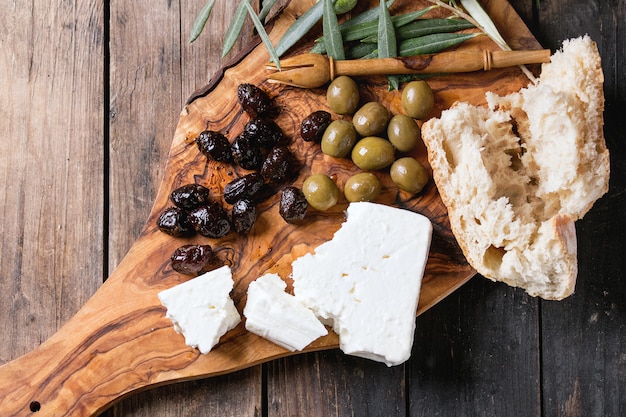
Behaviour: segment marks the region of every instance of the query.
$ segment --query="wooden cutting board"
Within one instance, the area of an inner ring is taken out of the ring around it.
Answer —
[[[310,173],[330,174],[341,188],[347,178],[358,171],[351,162],[323,156],[318,145],[303,142],[298,136],[300,121],[314,110],[327,110],[324,89],[304,90],[267,83],[264,67],[269,58],[264,46],[255,44],[215,77],[207,87],[195,93],[181,112],[160,190],[142,233],[120,265],[84,307],[53,336],[34,351],[0,367],[0,415],[30,415],[36,411],[38,416],[88,416],[97,414],[119,399],[136,391],[161,384],[228,373],[266,361],[292,354],[272,343],[246,331],[242,323],[227,334],[208,356],[186,346],[183,337],[175,332],[157,297],[158,292],[191,278],[172,271],[169,260],[172,251],[186,243],[210,243],[231,266],[235,282],[232,296],[240,312],[244,308],[248,283],[267,272],[276,272],[288,279],[291,261],[331,238],[344,220],[345,200],[327,212],[310,211],[305,224],[296,226],[285,223],[278,213],[278,194],[259,205],[259,218],[251,234],[245,238],[232,233],[219,240],[202,238],[176,239],[161,233],[155,225],[161,211],[172,204],[168,200],[171,190],[194,181],[208,187],[219,196],[225,184],[247,171],[230,165],[206,161],[192,140],[204,129],[223,131],[232,141],[249,119],[237,103],[236,88],[241,83],[253,83],[267,91],[281,111],[275,120],[292,140],[291,148],[303,166],[294,185],[299,186]],[[446,211],[432,182],[417,196],[398,191],[385,172],[380,172],[385,189],[378,202],[419,212],[432,220],[434,228],[432,245],[420,296],[418,314],[422,313],[470,279],[475,273],[466,262],[450,230]],[[436,98],[435,116],[459,99],[481,105],[486,90],[502,94],[517,90],[529,82],[517,67],[489,72],[435,77],[428,80]],[[482,3],[514,49],[537,49],[541,47],[506,0],[490,0]],[[401,113],[400,91],[388,92],[385,77],[358,79],[363,102],[376,100],[388,107],[393,114]],[[294,20],[310,7],[312,0],[291,2],[268,27],[274,44]],[[312,343],[305,352],[338,347],[337,335],[331,334]],[[478,37],[462,45],[463,49],[498,49],[487,37]],[[393,14],[424,7],[426,2],[397,0],[392,9]],[[308,51],[319,29],[293,48],[288,55]],[[412,153],[414,157],[428,165],[423,145]]]

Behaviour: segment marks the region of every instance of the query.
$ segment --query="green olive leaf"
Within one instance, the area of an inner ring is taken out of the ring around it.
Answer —
[[[378,35],[379,13],[377,13],[372,20],[364,21],[352,25],[344,26],[345,23],[339,26],[342,36],[343,43],[356,40],[361,40],[373,37],[377,39]],[[391,21],[396,29],[412,22],[418,19],[426,13],[435,7],[431,6],[424,9],[391,17]],[[325,37],[323,36],[315,40],[314,52],[319,53],[326,53]],[[373,9],[380,12],[380,8]]]
[[[385,2],[381,1],[380,4],[380,17],[378,23],[378,49],[379,57],[384,58],[395,57],[397,54],[397,49],[395,31],[394,25],[393,25],[389,11],[386,6]]]
[[[355,40],[359,40],[372,35],[377,35],[380,22],[380,15],[379,18],[369,22],[365,22],[345,28],[341,28],[341,30],[344,40],[350,41]],[[433,8],[432,6],[424,9],[399,15],[391,17],[390,18],[393,27],[398,28],[417,20]]]
[[[336,60],[345,60],[345,52],[343,48],[343,41],[336,14],[335,14],[333,2],[332,0],[323,0],[323,32],[326,44],[327,54]]]
[[[245,4],[243,0],[240,3],[233,16],[229,27],[226,33],[223,43],[222,53],[222,57],[226,56],[230,51],[234,45],[240,34],[243,28],[247,14]]]
[[[310,30],[323,16],[323,1],[319,1],[310,8],[295,21],[286,31],[278,42],[275,49],[279,57],[283,55],[286,51],[299,41],[302,37],[306,35]]]
[[[281,69],[280,65],[280,61],[275,49],[261,22],[252,7],[249,0],[241,0],[247,10],[250,17],[255,27],[270,56],[271,61],[275,63],[278,70]]]
[[[199,36],[202,32],[214,6],[215,0],[209,0],[202,9],[194,21],[191,30],[189,39],[189,43],[194,42]]]
[[[511,50],[510,46],[506,42],[500,34],[493,21],[482,7],[477,0],[460,0],[461,4],[465,9],[479,24],[487,35],[504,50]]]
[[[380,8],[372,8],[361,13],[351,18],[340,24],[340,28],[342,31],[349,27],[359,24],[373,21],[378,19]],[[393,4],[395,0],[390,0],[386,2],[388,8]]]
[[[396,30],[396,37],[399,39],[407,39],[435,33],[448,33],[476,27],[471,23],[464,19],[454,18],[433,18],[431,19],[422,19],[401,27]]]
[[[380,1],[380,10],[378,24],[378,56],[381,58],[397,57],[397,46],[395,30],[389,11],[384,1]],[[399,87],[399,78],[391,75],[387,77],[390,90],[397,90]]]
[[[399,56],[409,56],[438,53],[446,49],[460,44],[477,36],[484,35],[481,33],[437,33],[406,40],[401,42],[399,46]]]
[[[346,55],[347,59],[357,59],[365,57],[372,53],[376,51],[376,43],[358,43],[347,48]]]
[[[260,12],[258,17],[261,22],[264,22],[265,19],[268,15],[271,9],[275,4],[278,0],[266,0],[261,3],[263,4]]]

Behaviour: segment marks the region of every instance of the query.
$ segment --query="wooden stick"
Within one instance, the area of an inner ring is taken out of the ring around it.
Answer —
[[[359,76],[372,75],[425,74],[440,73],[452,73],[469,72],[514,66],[525,64],[545,63],[550,61],[550,50],[504,51],[464,51],[444,52],[436,54],[393,58],[379,58],[360,60],[347,60],[339,61],[329,60],[331,79],[341,75]]]

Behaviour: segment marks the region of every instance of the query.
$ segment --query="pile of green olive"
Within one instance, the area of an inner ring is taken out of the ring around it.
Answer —
[[[414,149],[421,139],[421,131],[416,119],[425,119],[434,108],[434,99],[432,91],[425,81],[410,81],[402,90],[402,106],[406,114],[393,114],[382,104],[374,101],[365,103],[359,109],[360,95],[356,82],[347,76],[340,76],[331,82],[327,90],[327,104],[334,113],[344,116],[352,116],[351,120],[339,119],[331,121],[323,126],[320,145],[323,153],[336,158],[350,158],[355,165],[363,171],[349,178],[344,185],[344,195],[348,201],[373,201],[379,196],[382,186],[378,176],[371,171],[380,171],[388,168],[391,179],[398,188],[413,194],[419,193],[429,180],[428,170],[418,161],[411,156],[402,156],[396,160],[396,155],[408,152]],[[338,186],[326,174],[315,174],[305,180],[302,190],[309,204],[316,209],[325,210],[337,203],[339,194]]]

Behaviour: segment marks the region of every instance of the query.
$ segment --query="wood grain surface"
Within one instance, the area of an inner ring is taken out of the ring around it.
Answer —
[[[33,2],[30,9],[2,5],[0,70],[7,89],[0,96],[0,106],[12,116],[0,122],[3,151],[0,155],[4,193],[0,266],[3,292],[1,310],[4,319],[0,357],[4,363],[36,347],[71,317],[119,262],[142,229],[163,172],[163,162],[167,154],[180,109],[191,92],[209,80],[203,68],[218,68],[215,58],[198,57],[184,42],[194,10],[181,10],[182,4],[132,2],[88,7]],[[104,413],[112,415],[401,415],[433,414],[490,415],[620,415],[625,405],[618,386],[623,385],[624,325],[621,303],[625,287],[618,281],[624,272],[622,235],[624,231],[624,148],[620,139],[624,124],[619,115],[624,108],[623,73],[611,70],[624,61],[624,32],[617,29],[624,16],[624,3],[543,2],[533,21],[533,6],[516,2],[547,47],[556,48],[564,37],[577,35],[584,27],[600,43],[607,79],[607,140],[613,153],[615,173],[610,194],[579,225],[581,269],[577,295],[562,303],[539,302],[516,290],[476,279],[419,318],[413,359],[405,366],[391,369],[331,351],[278,360],[227,376],[167,386],[135,395]],[[110,296],[121,306],[130,295],[114,293]],[[220,41],[208,36],[205,45]],[[55,46],[46,49],[44,40]]]

